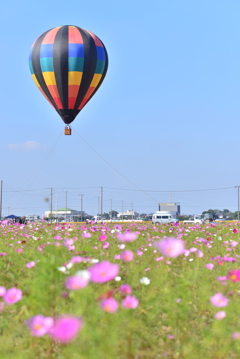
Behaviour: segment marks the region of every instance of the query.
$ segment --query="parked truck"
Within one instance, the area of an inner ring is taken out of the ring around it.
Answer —
[[[188,220],[184,220],[183,223],[192,223],[207,224],[212,223],[210,222],[214,221],[214,217],[212,213],[205,213],[202,215],[196,215],[192,218],[191,218]]]
[[[195,224],[197,223],[202,224],[203,222],[203,220],[202,215],[194,215],[194,217],[192,218],[187,219],[189,220],[184,220],[183,222],[184,224],[188,223],[191,224],[191,223]]]

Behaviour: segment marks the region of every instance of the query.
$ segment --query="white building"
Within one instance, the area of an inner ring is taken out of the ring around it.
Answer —
[[[62,209],[50,211],[45,211],[45,218],[50,218],[52,212],[52,218],[62,218],[73,219],[71,218],[78,216],[79,218],[82,214],[83,218],[86,215],[84,211],[83,210],[81,215],[81,211],[79,211],[67,208],[62,208]]]

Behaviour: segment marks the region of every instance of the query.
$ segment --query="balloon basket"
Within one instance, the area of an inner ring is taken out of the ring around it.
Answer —
[[[64,130],[64,135],[71,135],[71,127],[70,126],[66,126]]]

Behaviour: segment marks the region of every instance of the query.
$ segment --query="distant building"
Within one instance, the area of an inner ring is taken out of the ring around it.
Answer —
[[[159,211],[165,211],[174,212],[175,214],[176,215],[180,215],[180,204],[176,203],[159,203]]]
[[[67,208],[62,208],[62,209],[50,211],[45,211],[45,216],[46,218],[50,218],[51,216],[51,212],[53,218],[64,218],[70,219],[76,216],[81,216],[81,211],[79,211]],[[86,216],[85,212],[83,211],[82,210],[82,215],[83,217]]]

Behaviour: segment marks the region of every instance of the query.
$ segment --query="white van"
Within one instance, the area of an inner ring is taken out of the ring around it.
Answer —
[[[179,220],[178,220],[173,212],[163,211],[157,211],[157,212],[153,214],[152,219],[152,223],[155,224],[175,223],[179,222]]]

